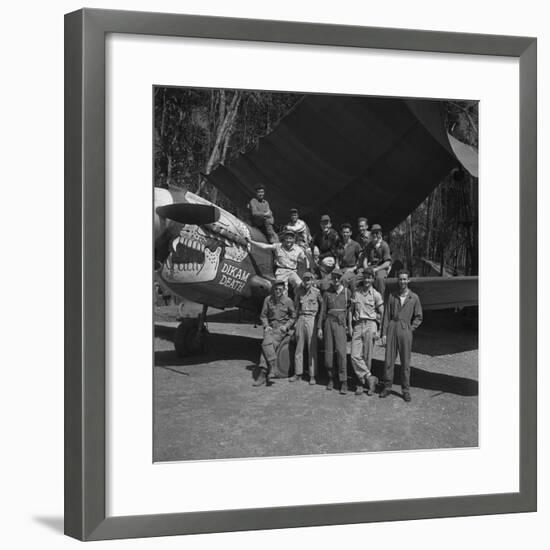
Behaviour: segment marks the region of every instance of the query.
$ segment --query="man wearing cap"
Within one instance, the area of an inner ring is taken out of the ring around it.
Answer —
[[[278,242],[278,238],[273,228],[274,218],[267,200],[265,200],[265,189],[263,185],[259,184],[256,188],[256,196],[250,200],[247,206],[251,216],[252,225],[260,229],[265,235],[270,243],[274,243]]]
[[[352,334],[351,353],[351,361],[358,380],[357,384],[356,395],[362,395],[366,385],[368,395],[373,395],[378,379],[372,375],[371,368],[373,345],[384,310],[382,295],[373,287],[374,275],[373,269],[368,266],[357,280],[357,287],[352,295],[350,313],[349,317],[351,324],[350,330]]]
[[[382,227],[375,223],[371,228],[372,240],[367,244],[362,261],[363,267],[372,267],[374,274],[374,287],[384,298],[385,294],[385,282],[391,267],[391,257],[389,245],[382,238]]]
[[[282,281],[287,289],[289,283],[294,290],[301,284],[301,280],[297,272],[299,263],[304,265],[306,261],[306,256],[304,250],[295,243],[295,236],[293,231],[286,229],[283,233],[283,242],[270,244],[262,243],[255,241],[249,241],[260,248],[272,250],[274,255],[275,277],[277,281]]]
[[[294,302],[297,320],[295,326],[296,347],[295,354],[295,374],[288,380],[291,382],[302,379],[303,371],[303,357],[304,347],[307,348],[308,360],[309,384],[313,386],[316,382],[315,378],[317,369],[317,323],[322,303],[321,294],[319,290],[313,285],[313,276],[309,271],[303,274],[303,281],[301,286],[297,289]]]
[[[423,315],[420,301],[418,296],[408,288],[409,282],[409,273],[405,270],[400,270],[398,276],[398,291],[390,294],[383,317],[382,330],[382,345],[386,345],[384,373],[384,388],[380,395],[381,399],[390,395],[393,382],[395,361],[399,352],[401,364],[401,382],[403,398],[406,402],[411,402],[410,385],[410,361],[413,337],[413,333],[422,323]]]
[[[333,287],[324,294],[319,322],[318,337],[324,339],[325,363],[328,375],[327,390],[332,390],[334,386],[334,351],[337,355],[338,375],[340,383],[340,394],[347,394],[347,352],[346,348],[347,340],[346,334],[348,323],[347,317],[350,304],[350,290],[342,284],[342,272],[335,269],[332,273]]]
[[[337,262],[338,248],[340,240],[337,232],[332,227],[331,220],[329,216],[325,214],[321,218],[320,223],[321,231],[314,236],[311,244],[314,257],[318,257],[318,261],[322,263],[324,262],[326,258],[332,258]]]
[[[338,262],[343,274],[343,281],[344,285],[348,285],[355,276],[358,261],[361,254],[361,248],[358,242],[357,242],[351,238],[352,231],[350,223],[344,223],[341,227],[341,235],[342,239],[338,249]]]
[[[261,311],[260,318],[264,332],[261,346],[260,373],[253,385],[258,386],[269,384],[271,378],[276,376],[276,370],[277,352],[282,341],[294,323],[295,315],[294,305],[291,299],[284,294],[284,281],[275,281],[272,293],[264,299],[263,306]]]

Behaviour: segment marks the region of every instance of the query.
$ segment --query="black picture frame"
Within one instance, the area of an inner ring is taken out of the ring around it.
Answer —
[[[398,520],[536,511],[537,498],[536,384],[537,282],[536,180],[537,112],[536,38],[395,29],[123,11],[84,9],[65,15],[65,533],[80,540],[92,540],[357,523]],[[105,412],[105,244],[105,39],[107,33],[120,33],[384,49],[500,56],[519,59],[520,75],[520,235],[520,358],[520,489],[518,493],[491,494],[383,501],[117,517],[106,517]]]

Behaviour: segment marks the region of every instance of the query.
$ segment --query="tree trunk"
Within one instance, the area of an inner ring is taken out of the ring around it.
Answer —
[[[412,222],[412,217],[413,216],[409,215],[406,220],[406,224],[408,240],[408,268],[412,277],[414,250],[413,245]]]
[[[425,255],[426,259],[430,260],[430,254],[431,256],[430,248],[431,244],[432,222],[432,210],[433,193],[428,196],[426,215],[426,236],[425,251]]]
[[[205,168],[205,174],[209,174],[218,163],[222,161],[222,155],[227,151],[227,147],[230,140],[234,122],[236,118],[242,95],[240,91],[235,91],[229,106],[226,105],[225,93],[222,90],[220,100],[219,112],[220,118],[223,113],[223,121],[221,118],[217,127],[216,137]],[[206,182],[203,178],[196,193],[200,194],[204,188]]]
[[[166,186],[169,187],[171,183],[172,174],[173,162],[173,158],[172,156],[167,154],[166,156],[167,158],[167,165],[166,182]]]

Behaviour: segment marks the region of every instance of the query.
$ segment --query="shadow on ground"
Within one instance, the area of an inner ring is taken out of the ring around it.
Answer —
[[[222,323],[248,323],[252,324],[258,321],[258,315],[246,310],[241,310],[237,308],[228,308],[224,310],[209,308],[207,315],[207,321]],[[154,311],[154,318],[155,322],[176,322],[180,314],[178,306],[172,304],[167,306],[155,306]],[[196,318],[202,312],[202,305],[191,302],[185,302],[181,309],[184,316]]]
[[[437,395],[444,393],[454,394],[467,397],[478,396],[479,389],[477,380],[423,370],[417,367],[411,367],[411,372],[410,379],[412,388],[419,388],[437,392]],[[383,370],[384,365],[383,361],[377,360],[373,360],[372,365],[372,372],[380,381],[383,380]],[[317,385],[325,386],[328,381],[326,370],[322,367],[316,378]],[[401,367],[397,364],[394,371],[394,383],[396,391],[400,389],[401,379]],[[349,387],[352,392],[356,387],[356,379],[352,369],[348,364],[348,377]],[[252,378],[256,379],[259,374],[259,368],[255,364],[251,364],[244,367],[247,371],[251,372]],[[380,392],[383,387],[379,383],[376,392]],[[337,389],[340,383],[336,382]]]
[[[411,366],[410,381],[412,388],[420,388],[441,393],[449,393],[469,397],[478,395],[479,390],[477,381],[472,379],[460,377],[429,371],[416,367]],[[383,377],[383,369],[384,365],[383,361],[374,360],[372,364],[372,371],[381,381]],[[394,379],[393,383],[400,388],[401,378],[401,369],[400,365],[396,365],[394,372]]]
[[[207,339],[207,346],[208,352],[204,354],[185,358],[179,357],[174,350],[155,351],[155,366],[180,366],[195,365],[198,363],[237,359],[253,362],[257,361],[259,350],[259,339],[241,335],[209,333]],[[159,325],[155,325],[155,337],[170,341],[173,341],[175,328]]]
[[[457,312],[450,310],[441,310],[424,312],[424,319],[420,328],[414,333],[413,346],[413,352],[431,356],[449,355],[478,349],[477,313],[469,311]]]

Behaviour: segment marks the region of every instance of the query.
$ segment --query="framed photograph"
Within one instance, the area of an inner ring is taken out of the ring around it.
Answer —
[[[536,39],[528,38],[86,9],[66,15],[65,26],[65,289],[65,534],[91,540],[535,511],[536,498]]]

